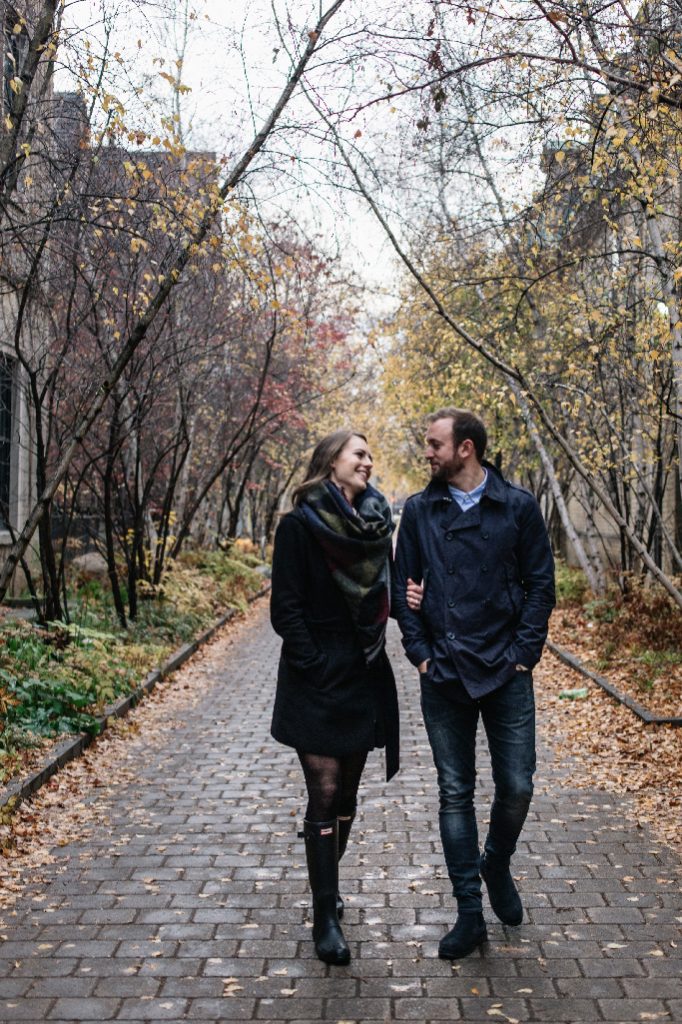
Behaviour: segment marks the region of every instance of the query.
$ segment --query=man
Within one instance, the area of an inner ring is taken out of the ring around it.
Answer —
[[[537,502],[529,492],[506,481],[495,467],[484,460],[487,438],[484,425],[474,413],[448,407],[429,415],[425,454],[432,476],[427,488],[406,501],[397,541],[393,602],[408,659],[419,668],[422,709],[438,775],[441,841],[458,909],[456,924],[439,944],[439,955],[447,960],[465,956],[488,938],[482,912],[481,877],[485,880],[493,910],[504,924],[520,925],[524,912],[509,868],[529,808],[535,764],[535,714],[531,671],[540,658],[555,597],[553,560],[546,528]],[[481,857],[474,806],[476,732],[479,714],[486,730],[495,787],[488,832]]]

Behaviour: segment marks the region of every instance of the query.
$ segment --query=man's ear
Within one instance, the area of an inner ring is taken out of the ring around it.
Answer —
[[[470,439],[466,439],[462,441],[458,448],[458,452],[461,457],[470,457],[475,452],[473,441]]]

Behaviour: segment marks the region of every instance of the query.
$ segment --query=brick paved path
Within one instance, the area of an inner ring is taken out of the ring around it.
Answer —
[[[485,907],[491,940],[483,950],[452,967],[436,958],[437,940],[452,923],[453,911],[439,852],[433,770],[417,705],[415,679],[392,634],[391,647],[402,691],[404,767],[399,777],[386,787],[379,757],[373,754],[364,783],[362,813],[341,871],[347,898],[345,929],[354,957],[349,968],[327,968],[314,958],[307,919],[308,900],[302,846],[294,835],[303,804],[300,775],[291,753],[267,737],[277,643],[261,607],[243,633],[239,657],[219,667],[211,695],[186,713],[186,722],[162,748],[139,757],[137,783],[122,787],[109,810],[110,833],[59,850],[61,872],[55,868],[42,893],[28,893],[6,925],[0,945],[0,1021],[227,1020],[383,1022],[388,1020],[545,1021],[682,1021],[682,942],[679,861],[626,821],[614,796],[565,790],[541,767],[534,802],[516,864],[529,921],[518,929],[505,929]],[[490,795],[489,777],[483,770],[482,793]]]

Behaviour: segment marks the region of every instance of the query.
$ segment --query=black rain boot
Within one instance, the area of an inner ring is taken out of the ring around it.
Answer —
[[[334,819],[330,821],[316,822],[304,821],[304,836],[309,877],[313,900],[313,939],[317,956],[325,963],[336,965],[347,965],[350,961],[350,952],[339,923],[336,907],[336,899],[338,888],[338,822]]]
[[[523,914],[523,909],[519,894],[510,872],[509,862],[498,865],[484,854],[481,858],[480,865],[480,873],[487,887],[491,906],[498,919],[503,923],[510,926],[516,926],[522,924]]]
[[[482,911],[459,911],[454,927],[439,941],[438,954],[441,959],[453,960],[467,956],[479,945],[487,940],[487,931]]]
[[[350,816],[337,816],[338,828],[338,859],[340,861],[344,854],[347,846],[349,836],[356,814],[355,808]],[[337,916],[341,921],[344,911],[344,902],[338,891],[336,898]]]

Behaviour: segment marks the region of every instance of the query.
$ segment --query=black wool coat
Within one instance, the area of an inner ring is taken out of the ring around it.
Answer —
[[[295,510],[283,517],[276,532],[272,566],[271,623],[283,641],[279,665],[271,733],[277,741],[305,752],[338,757],[386,745],[387,778],[394,774],[398,766],[398,706],[394,676],[384,649],[371,664],[367,665],[346,604],[327,566],[321,547],[304,521]]]

